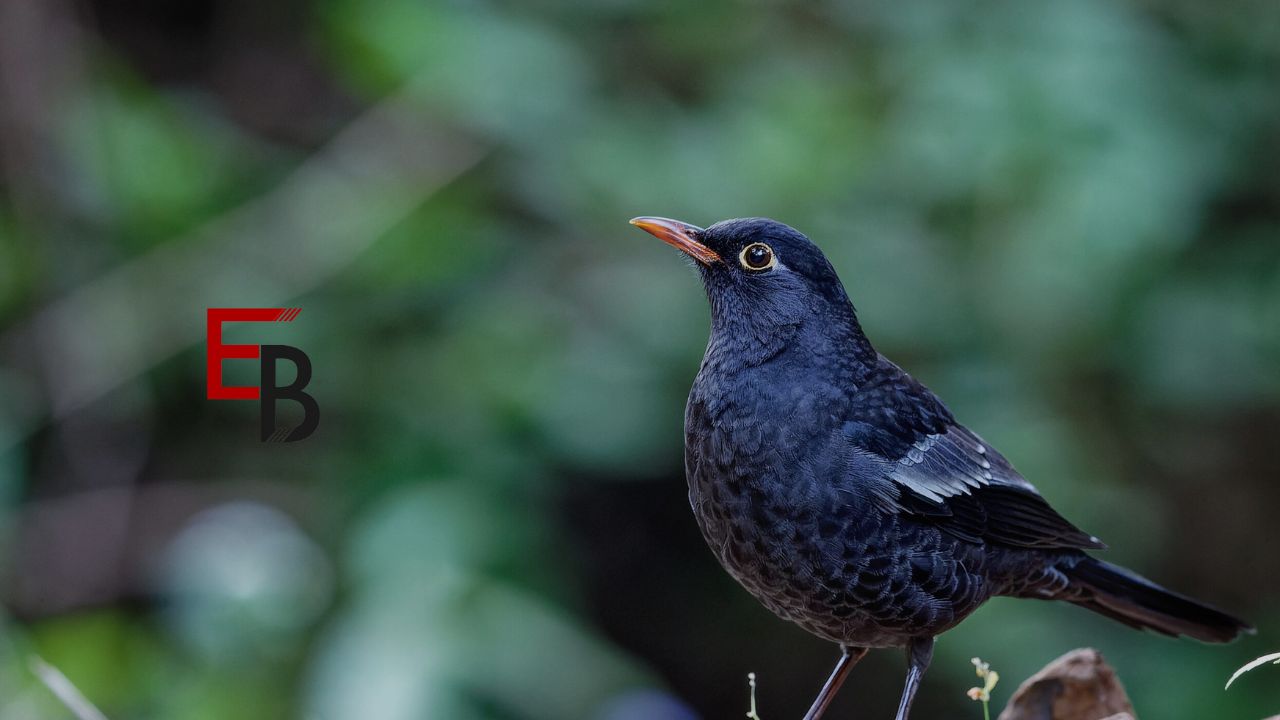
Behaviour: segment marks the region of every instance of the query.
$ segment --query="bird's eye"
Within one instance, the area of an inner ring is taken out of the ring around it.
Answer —
[[[744,248],[739,256],[740,264],[746,269],[754,271],[763,271],[771,268],[777,263],[773,251],[769,246],[762,243],[752,243]]]

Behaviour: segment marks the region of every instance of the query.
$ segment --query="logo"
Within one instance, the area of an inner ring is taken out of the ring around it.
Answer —
[[[313,375],[309,357],[300,348],[284,345],[223,344],[222,339],[222,324],[228,322],[292,322],[301,313],[301,308],[207,308],[207,397],[211,400],[260,400],[260,439],[264,442],[293,442],[307,438],[317,429],[319,421],[319,407],[315,399],[304,390]],[[222,380],[222,362],[228,359],[260,359],[260,386],[224,386]],[[297,402],[303,408],[303,422],[294,428],[276,427],[276,402],[283,399]],[[292,383],[277,387],[277,363],[282,360],[290,361],[296,369],[296,376]]]

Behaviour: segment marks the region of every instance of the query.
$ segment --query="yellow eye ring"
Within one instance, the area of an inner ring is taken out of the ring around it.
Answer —
[[[760,272],[770,269],[776,265],[776,258],[774,253],[768,245],[756,242],[745,246],[739,256],[740,265],[745,269],[755,272]]]

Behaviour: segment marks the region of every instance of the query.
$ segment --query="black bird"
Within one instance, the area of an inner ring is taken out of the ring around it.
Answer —
[[[685,418],[685,461],[691,506],[706,541],[728,572],[771,611],[842,647],[842,656],[805,718],[819,719],[851,668],[870,648],[905,647],[909,669],[896,718],[904,720],[931,657],[935,636],[953,627],[992,596],[1064,600],[1136,628],[1221,643],[1253,630],[1246,622],[1085,554],[1106,546],[1059,515],[999,452],[957,421],[939,398],[875,349],[863,332],[842,283],[823,253],[801,233],[779,222],[760,218],[725,220],[705,229],[657,216],[630,221],[694,258],[712,308],[711,337],[688,400]]]

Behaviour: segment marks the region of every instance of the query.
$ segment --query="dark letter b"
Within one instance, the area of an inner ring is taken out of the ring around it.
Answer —
[[[299,403],[304,411],[303,421],[284,438],[283,442],[291,442],[307,438],[317,429],[319,420],[319,408],[315,398],[303,391],[311,379],[312,370],[308,355],[296,347],[281,345],[262,345],[261,350],[261,440],[266,442],[276,433],[275,420],[277,399],[288,399]],[[297,374],[293,383],[284,387],[276,387],[276,362],[280,359],[290,360],[295,366]]]

